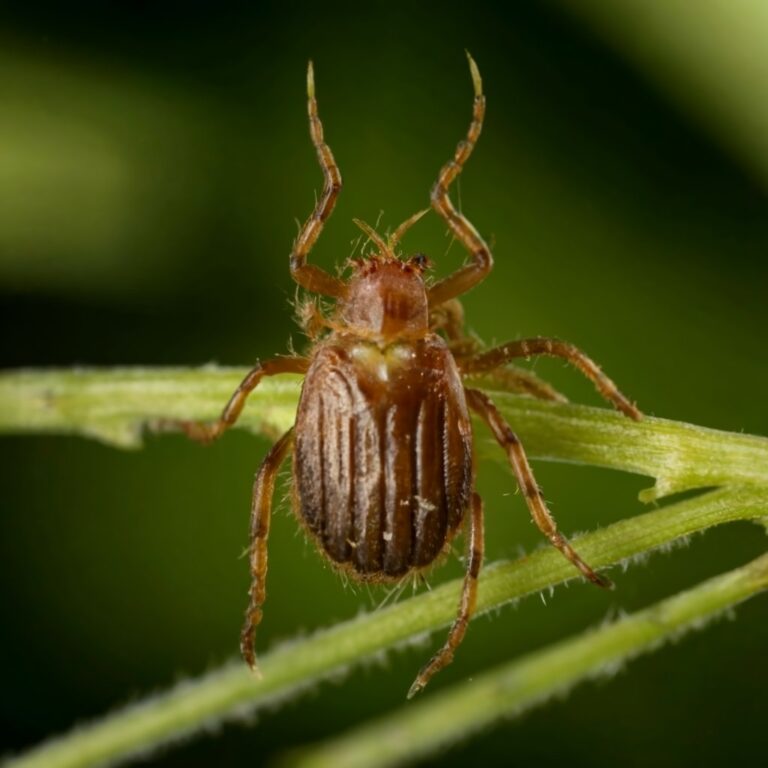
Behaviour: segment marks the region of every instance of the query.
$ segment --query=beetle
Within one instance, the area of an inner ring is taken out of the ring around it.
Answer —
[[[545,536],[589,581],[606,588],[611,581],[593,571],[559,531],[533,475],[521,443],[487,393],[464,384],[466,376],[485,373],[542,398],[557,399],[556,393],[530,374],[508,367],[511,360],[539,355],[562,357],[591,379],[602,396],[632,420],[642,418],[639,411],[589,357],[572,345],[549,337],[518,340],[484,351],[463,332],[463,312],[457,297],[478,285],[492,271],[492,252],[477,230],[453,204],[448,192],[470,156],[481,133],[486,103],[476,62],[467,53],[474,93],[473,115],[466,137],[440,172],[431,192],[431,206],[471,257],[463,267],[436,282],[426,278],[430,262],[422,253],[403,259],[396,248],[404,234],[427,210],[413,215],[385,239],[363,221],[355,220],[376,248],[367,258],[350,259],[351,275],[345,281],[306,261],[332,211],[342,186],[341,174],[325,138],[318,112],[312,61],[307,68],[307,91],[310,134],[325,179],[322,193],[296,238],[290,257],[290,274],[302,289],[335,300],[333,312],[326,317],[313,302],[305,305],[304,324],[315,341],[307,356],[284,356],[258,363],[245,377],[216,421],[166,420],[161,427],[181,430],[197,442],[212,443],[237,421],[248,396],[264,377],[288,372],[305,374],[294,426],[273,445],[257,473],[253,491],[249,548],[251,583],[240,648],[248,665],[256,672],[254,641],[266,595],[267,545],[275,480],[282,462],[292,453],[292,502],[297,517],[326,559],[359,581],[398,582],[433,565],[466,523],[467,533],[465,572],[457,615],[444,644],[419,673],[408,694],[410,698],[450,661],[464,636],[476,604],[477,582],[483,558],[483,503],[476,491],[471,410],[484,419],[507,456],[533,519]]]

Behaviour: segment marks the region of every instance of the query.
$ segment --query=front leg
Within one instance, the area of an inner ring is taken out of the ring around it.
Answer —
[[[506,452],[510,463],[534,521],[544,535],[586,578],[598,586],[612,589],[612,582],[597,573],[581,558],[568,541],[558,530],[554,519],[547,507],[541,491],[536,482],[520,440],[514,433],[490,398],[479,390],[465,389],[469,407],[479,414],[488,425],[499,443]]]
[[[159,419],[153,422],[151,426],[154,431],[182,431],[191,439],[206,444],[211,443],[236,422],[240,415],[248,397],[263,377],[284,373],[306,373],[310,362],[304,357],[279,357],[258,364],[248,373],[233,394],[218,419],[208,422],[174,419]]]
[[[478,68],[471,56],[467,53],[474,90],[474,97],[472,119],[465,139],[457,145],[453,158],[443,166],[431,192],[431,203],[436,212],[444,219],[452,234],[470,254],[471,262],[431,286],[428,293],[430,307],[435,307],[466,292],[483,280],[492,269],[493,259],[489,248],[480,234],[462,212],[455,207],[449,195],[450,187],[462,171],[476,144],[481,132],[485,113],[485,97],[482,90],[482,82]]]
[[[556,339],[546,338],[533,338],[510,342],[460,362],[462,373],[467,374],[488,372],[506,364],[513,359],[522,357],[527,358],[536,355],[546,355],[563,358],[575,366],[594,383],[599,393],[625,415],[635,420],[641,420],[642,415],[638,408],[621,393],[611,379],[603,373],[598,365],[574,345]]]
[[[339,299],[345,295],[346,289],[344,282],[315,265],[307,263],[307,257],[333,210],[342,187],[342,180],[340,172],[330,148],[324,139],[323,125],[319,117],[315,89],[313,65],[310,60],[307,71],[307,88],[310,134],[322,171],[324,179],[323,190],[310,216],[302,226],[294,244],[290,257],[290,268],[293,279],[306,290],[320,293]]]

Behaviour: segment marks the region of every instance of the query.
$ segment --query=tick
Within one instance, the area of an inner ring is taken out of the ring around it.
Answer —
[[[305,304],[303,323],[314,343],[306,356],[282,356],[257,364],[243,380],[215,422],[165,421],[163,427],[180,429],[193,439],[208,444],[236,422],[249,395],[264,377],[288,372],[305,374],[294,426],[273,445],[256,475],[252,499],[249,554],[251,584],[240,648],[247,664],[256,671],[254,640],[264,604],[268,538],[274,486],[280,465],[292,453],[292,500],[296,516],[325,558],[356,581],[398,582],[433,565],[462,528],[466,528],[465,574],[457,615],[443,646],[419,672],[408,697],[421,690],[435,673],[450,663],[464,636],[475,607],[484,546],[483,502],[476,492],[471,411],[485,421],[508,458],[533,519],[544,535],[587,579],[603,588],[611,583],[593,571],[558,530],[530,468],[522,444],[487,394],[464,384],[467,375],[486,373],[509,385],[551,400],[556,394],[532,375],[508,367],[511,360],[541,355],[561,357],[576,366],[618,410],[634,420],[642,416],[590,358],[569,343],[549,338],[520,339],[482,352],[463,332],[463,312],[457,297],[478,285],[492,270],[492,255],[486,242],[450,198],[449,190],[476,146],[486,109],[480,74],[474,59],[468,57],[474,92],[473,116],[466,137],[440,172],[431,192],[431,206],[471,257],[465,265],[437,282],[428,278],[429,262],[421,253],[404,258],[398,247],[403,235],[426,210],[411,217],[385,239],[365,223],[355,220],[375,246],[372,254],[348,261],[349,278],[335,277],[306,260],[334,207],[343,183],[318,115],[312,62],[307,73],[309,128],[324,177],[323,192],[297,237],[290,256],[290,275],[304,290],[331,298],[336,304],[327,317],[315,303]]]

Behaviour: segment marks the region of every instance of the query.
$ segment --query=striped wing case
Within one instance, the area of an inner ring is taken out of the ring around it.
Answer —
[[[443,340],[431,334],[425,339],[380,349],[376,345],[341,335],[317,350],[305,379],[297,416],[293,470],[296,511],[330,559],[349,568],[359,579],[395,579],[410,570],[431,564],[454,536],[464,516],[473,484],[472,433],[462,383],[455,363]]]

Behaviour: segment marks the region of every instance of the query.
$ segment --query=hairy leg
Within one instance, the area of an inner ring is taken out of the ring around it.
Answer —
[[[257,671],[254,647],[255,632],[262,618],[262,608],[266,595],[265,583],[267,570],[267,541],[271,516],[272,500],[276,478],[280,467],[293,443],[293,427],[275,443],[263,462],[255,478],[253,492],[251,513],[249,558],[251,577],[251,583],[249,591],[249,602],[241,635],[240,647],[243,658],[253,671]]]
[[[237,421],[248,397],[263,377],[284,373],[305,373],[310,362],[304,357],[279,357],[258,364],[248,373],[233,394],[218,419],[210,422],[203,422],[191,420],[159,419],[152,423],[152,429],[159,431],[182,431],[191,439],[207,444],[215,440]]]
[[[464,638],[469,621],[475,609],[477,594],[477,582],[483,559],[484,539],[483,504],[480,496],[473,492],[467,544],[466,569],[457,616],[450,630],[446,641],[442,647],[421,670],[408,693],[408,698],[411,698],[425,687],[431,678],[453,660],[454,653]]]
[[[315,147],[324,178],[324,187],[312,213],[302,227],[296,239],[290,258],[290,268],[294,280],[305,289],[338,298],[345,294],[345,283],[316,266],[306,263],[307,256],[319,236],[326,221],[334,209],[338,195],[342,187],[341,175],[330,148],[324,141],[323,127],[319,117],[315,92],[313,65],[310,60],[308,67],[307,79],[308,109],[311,139]]]
[[[565,537],[558,531],[556,523],[547,507],[533,474],[521,443],[489,397],[479,390],[466,389],[468,405],[485,420],[502,448],[506,451],[510,463],[534,521],[545,536],[587,579],[599,586],[610,589],[613,583],[596,573],[577,553]]]
[[[466,359],[471,360],[479,354],[480,342],[475,338],[467,334],[464,327],[464,312],[462,304],[459,299],[453,298],[430,310],[430,328],[433,332],[442,331],[445,335],[450,349],[460,368]],[[531,372],[510,365],[497,368],[482,374],[488,381],[506,391],[525,394],[544,400],[567,402],[566,398],[547,383]]]
[[[537,355],[546,355],[563,358],[575,366],[594,383],[600,394],[620,411],[634,420],[640,420],[642,415],[635,405],[622,394],[611,379],[603,373],[598,365],[574,345],[556,339],[546,338],[533,338],[510,342],[461,361],[460,365],[464,374],[481,373],[493,370],[508,363],[512,359]]]
[[[465,314],[461,300],[454,298],[430,308],[430,330],[435,331],[443,331],[450,342],[458,343],[463,342],[471,342],[476,352],[477,343],[472,337],[468,336],[465,330]]]
[[[467,291],[479,283],[490,271],[493,263],[490,249],[472,224],[453,204],[449,195],[449,187],[459,175],[472,152],[481,132],[485,110],[485,98],[482,91],[482,81],[476,64],[472,58],[468,56],[475,94],[473,108],[473,117],[466,138],[457,145],[454,156],[441,170],[431,193],[431,202],[434,209],[446,222],[452,233],[469,252],[471,256],[471,262],[435,284],[429,290],[428,295],[430,306],[437,306]]]

